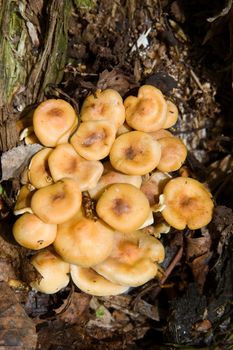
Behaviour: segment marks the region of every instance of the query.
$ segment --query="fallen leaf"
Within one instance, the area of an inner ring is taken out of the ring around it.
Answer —
[[[102,90],[107,89],[113,89],[117,91],[122,95],[123,95],[129,90],[137,86],[136,81],[135,83],[134,78],[124,74],[123,72],[118,69],[114,69],[110,71],[106,70],[105,70],[99,75],[99,79],[96,87]]]

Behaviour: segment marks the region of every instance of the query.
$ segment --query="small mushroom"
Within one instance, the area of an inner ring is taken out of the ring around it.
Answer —
[[[107,89],[102,91],[98,90],[93,94],[89,95],[85,100],[82,106],[80,115],[82,121],[99,120],[108,120],[113,123],[117,129],[124,123],[125,119],[125,109],[123,103],[122,98],[118,92],[112,89]]]
[[[157,273],[157,262],[162,262],[164,258],[164,248],[160,241],[153,237],[143,234],[140,230],[129,234],[125,234],[117,232],[115,234],[115,244],[111,254],[105,261],[93,267],[94,270],[107,279],[114,283],[120,284],[122,285],[135,287],[143,284],[155,277]]]
[[[156,131],[163,128],[165,122],[167,117],[167,104],[165,99],[161,91],[153,86],[149,85],[144,85],[139,88],[138,95],[137,97],[131,96],[127,97],[124,103],[125,108],[126,112],[126,121],[129,126],[136,130],[147,132],[151,132]]]
[[[33,123],[34,131],[37,137],[42,144],[47,147],[53,147],[57,145],[60,138],[60,142],[64,142],[64,135],[66,135],[66,139],[68,139],[69,135],[68,131],[69,129],[71,134],[72,128],[75,124],[77,118],[76,113],[72,106],[67,102],[63,100],[59,99],[48,99],[40,104],[35,110],[33,116]]]
[[[56,237],[57,229],[57,225],[53,224],[49,224],[45,223],[41,220],[35,215],[30,213],[25,213],[17,219],[13,226],[13,234],[16,241],[22,246],[29,249],[36,250],[44,248],[48,246],[53,243]]]
[[[53,183],[53,182],[48,166],[48,158],[52,151],[52,149],[50,148],[44,148],[38,152],[33,156],[29,165],[28,176],[30,182],[34,187],[38,189],[49,185]]]
[[[115,127],[113,123],[107,120],[98,120],[96,121],[88,121],[81,123],[78,129],[71,138],[70,142],[73,146],[77,153],[81,155],[84,158],[88,160],[99,160],[104,158],[108,155],[116,136],[116,131]]]
[[[14,209],[14,215],[20,215],[26,212],[32,213],[31,204],[31,199],[34,192],[30,184],[25,184],[27,185],[22,186],[18,194],[16,202]]]
[[[166,185],[163,192],[165,204],[165,208],[162,212],[162,215],[167,223],[173,227],[179,230],[183,230],[187,226],[192,230],[198,229],[206,225],[211,221],[213,212],[213,203],[210,192],[199,182],[191,178],[183,177],[177,177],[177,178],[170,180]]]
[[[97,199],[99,198],[109,185],[111,185],[115,183],[127,183],[133,185],[138,188],[140,188],[142,181],[142,177],[138,175],[127,175],[113,170],[109,170],[102,175],[95,188],[89,190],[89,193],[92,198]]]
[[[117,170],[126,174],[131,175],[142,175],[146,174],[154,169],[159,163],[161,155],[161,148],[159,143],[153,139],[150,135],[141,131],[133,131],[128,133],[120,135],[114,142],[110,152],[110,161],[113,167]]]
[[[37,280],[30,283],[31,287],[43,293],[50,294],[55,293],[64,288],[68,285],[69,281],[69,274],[70,268],[69,264],[65,262],[56,254],[48,249],[46,249],[34,255],[31,260],[31,263],[40,274],[42,278]]]
[[[157,166],[157,169],[163,172],[170,172],[178,170],[181,167],[185,160],[187,156],[187,149],[183,142],[178,138],[176,137],[166,137],[158,140],[158,141],[161,146],[161,157],[159,162]]]
[[[84,267],[90,267],[106,259],[111,252],[113,244],[113,230],[100,220],[94,221],[86,218],[79,212],[74,217],[63,224],[58,226],[58,229],[56,239],[54,243],[54,247],[57,253],[61,256],[64,261]]]
[[[126,292],[129,288],[128,286],[124,286],[117,284],[111,282],[90,268],[85,268],[75,265],[71,265],[71,277],[76,286],[81,290],[86,293],[97,296],[105,296],[118,295]]]
[[[151,174],[151,175],[144,178],[143,179],[140,189],[146,196],[149,201],[151,207],[159,202],[159,197],[162,192],[165,185],[171,178],[167,173],[159,172],[160,171],[156,171]]]
[[[75,150],[71,144],[66,143],[58,145],[51,153],[48,159],[49,168],[54,181],[58,181],[64,178],[70,178],[77,181],[81,191],[85,191],[94,188],[97,184],[103,172],[103,166],[101,162],[96,160],[89,161],[81,157]]]
[[[107,188],[106,190],[99,199],[96,206],[96,209],[98,216],[113,228],[122,232],[130,232],[139,228],[145,221],[148,217],[150,213],[150,209],[149,202],[145,195],[139,189],[132,185],[123,183],[121,184],[114,184]]]
[[[178,109],[177,107],[172,101],[168,100],[167,103],[167,111],[166,120],[163,126],[164,129],[167,129],[171,127],[176,124],[178,117]]]
[[[158,140],[165,137],[173,137],[173,134],[167,130],[163,129],[159,129],[161,130],[156,130],[158,131],[148,133],[153,139],[157,141]]]
[[[31,207],[34,213],[43,221],[47,223],[51,223],[58,224],[62,223],[68,220],[78,212],[81,206],[82,198],[80,189],[76,181],[71,179],[65,178],[56,183],[42,188],[38,190],[33,194],[31,202]]]

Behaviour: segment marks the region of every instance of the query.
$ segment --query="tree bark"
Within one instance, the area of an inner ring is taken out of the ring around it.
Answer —
[[[45,89],[48,84],[58,84],[62,79],[66,57],[68,38],[68,25],[69,17],[71,12],[72,0],[32,0],[28,1],[0,0],[0,32],[2,33],[0,37],[0,151],[5,151],[15,146],[18,141],[18,137],[15,124],[17,119],[26,106],[40,102],[44,97]]]

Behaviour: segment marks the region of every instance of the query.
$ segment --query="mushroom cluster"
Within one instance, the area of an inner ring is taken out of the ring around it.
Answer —
[[[158,272],[158,264],[164,260],[165,250],[159,239],[161,233],[166,233],[171,226],[182,231],[187,226],[191,229],[198,229],[208,224],[212,217],[213,205],[211,195],[204,185],[188,177],[177,177],[170,173],[182,167],[187,155],[187,150],[183,142],[167,130],[177,122],[178,110],[174,103],[165,99],[161,91],[150,85],[140,87],[137,96],[128,96],[124,102],[118,92],[109,89],[89,95],[84,102],[79,117],[68,102],[58,99],[50,99],[41,103],[35,110],[32,119],[33,124],[31,128],[35,134],[28,135],[24,132],[29,142],[39,142],[44,147],[33,156],[27,170],[27,180],[21,188],[14,210],[15,215],[21,215],[16,221],[13,227],[14,238],[21,246],[37,251],[30,261],[41,275],[40,279],[31,283],[32,288],[45,293],[54,293],[69,284],[69,275],[80,290],[90,294],[99,296],[114,295],[126,292],[131,287],[140,286],[155,277]],[[98,215],[87,217],[82,197],[87,191]],[[156,221],[154,213],[158,216],[159,211],[160,220]],[[144,229],[152,224],[153,230]]]

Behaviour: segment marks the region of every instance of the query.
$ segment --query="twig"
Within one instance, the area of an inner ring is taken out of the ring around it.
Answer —
[[[193,79],[201,90],[204,92],[205,92],[203,87],[202,84],[201,84],[199,79],[196,75],[192,69],[190,69],[190,73]]]

